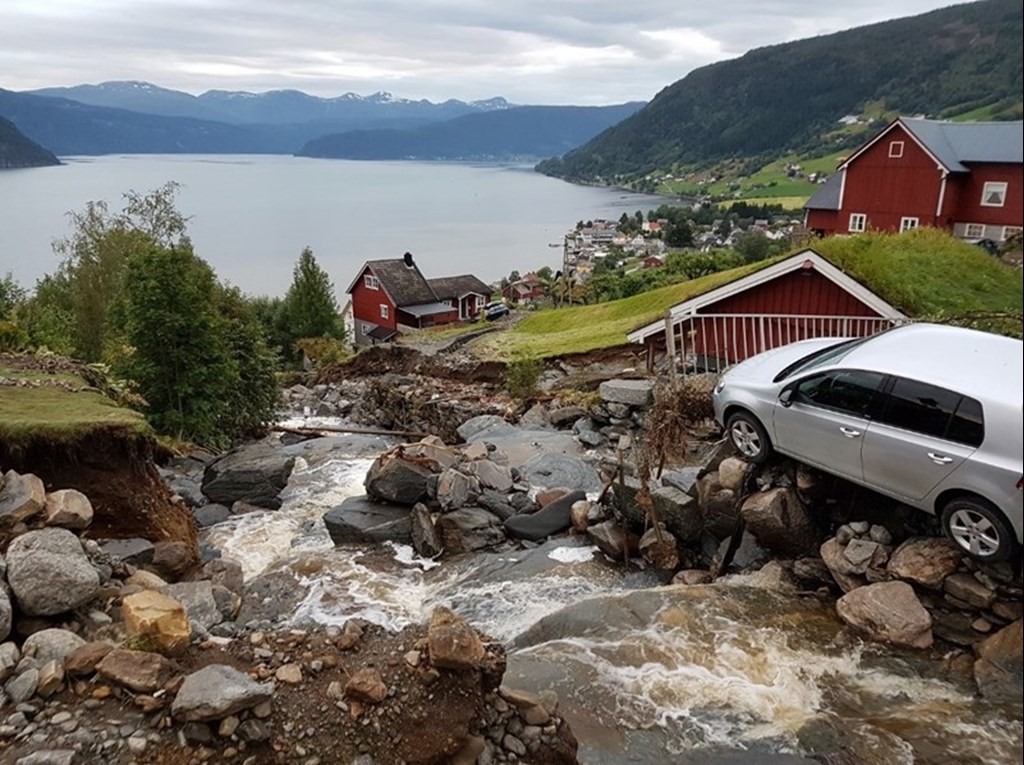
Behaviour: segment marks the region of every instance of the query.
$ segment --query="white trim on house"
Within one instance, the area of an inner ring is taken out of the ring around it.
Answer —
[[[867,213],[851,213],[849,217],[848,228],[848,232],[853,233],[862,233],[866,231],[867,227]]]
[[[985,237],[986,229],[986,225],[979,223],[966,223],[964,226],[964,238],[971,239],[981,239]]]
[[[840,186],[839,203],[837,211],[842,211],[845,197],[845,186],[846,174],[845,170],[841,168],[837,171],[841,173]]]
[[[379,306],[380,318],[385,319],[389,319],[389,305],[382,303]]]
[[[980,206],[1001,208],[1005,206],[1008,187],[1008,182],[989,181],[984,183],[983,189],[980,202]],[[1000,200],[998,203],[992,202],[985,202],[990,193],[995,194],[999,194]]]
[[[919,228],[919,218],[912,216],[901,217],[900,226],[900,233],[913,230]]]
[[[673,320],[694,314],[702,308],[766,283],[786,274],[797,271],[810,265],[817,273],[831,281],[882,317],[893,319],[906,319],[904,314],[811,249],[806,249],[779,262],[690,299],[670,308],[666,317],[639,328],[627,334],[629,342],[641,343],[650,337],[665,331],[666,319]]]
[[[890,141],[888,149],[888,158],[902,158],[904,155],[904,146],[905,142],[901,140],[902,141]]]
[[[843,171],[856,159],[877,143],[898,125],[902,128],[903,132],[907,136],[935,162],[939,170],[948,172],[950,168],[946,167],[903,123],[901,119],[897,118],[886,128],[873,139],[865,144],[839,166],[838,170]]]
[[[1002,240],[1000,241],[1005,241],[1013,235],[1022,232],[1022,226],[1011,225],[1007,225],[1002,227]]]
[[[942,209],[944,202],[947,184],[948,172],[943,171],[942,176],[935,214],[937,220],[942,214]]]
[[[367,289],[376,290],[380,290],[380,283],[378,277],[371,273],[363,274],[363,281],[364,285]]]

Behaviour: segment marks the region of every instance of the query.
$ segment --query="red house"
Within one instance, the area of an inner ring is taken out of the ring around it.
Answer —
[[[716,371],[766,350],[808,338],[868,336],[907,319],[901,312],[809,248],[778,262],[689,299],[669,309],[665,318],[629,333],[628,340],[647,346],[649,363],[660,349],[681,360],[690,371]]]
[[[506,300],[516,303],[529,303],[547,294],[547,288],[544,282],[534,273],[530,272],[515,281],[508,284],[501,289],[501,294]]]
[[[350,293],[354,328],[354,341],[356,345],[367,345],[390,340],[404,328],[417,329],[449,323],[472,317],[489,298],[491,289],[476,277],[468,275],[430,280],[424,278],[409,252],[401,258],[366,261],[346,292]]]
[[[1024,122],[957,123],[900,117],[850,156],[805,205],[805,226],[820,235],[859,233],[867,230],[904,231],[923,226],[942,228],[963,239],[1003,241],[1024,227]]]

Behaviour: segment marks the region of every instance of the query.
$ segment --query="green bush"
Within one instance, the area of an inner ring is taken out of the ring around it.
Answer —
[[[543,370],[543,366],[540,360],[532,356],[522,354],[507,364],[506,386],[509,392],[514,398],[525,399],[536,395],[538,380]]]

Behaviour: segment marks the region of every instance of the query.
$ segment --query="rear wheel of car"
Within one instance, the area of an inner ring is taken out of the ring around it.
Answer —
[[[760,463],[768,459],[772,452],[772,446],[767,432],[755,416],[745,411],[741,410],[729,415],[726,425],[726,430],[729,438],[733,445],[747,461]]]
[[[972,497],[959,497],[947,503],[943,509],[941,518],[944,531],[953,542],[976,559],[988,561],[1006,560],[1012,556],[1017,546],[1014,533],[1006,519],[995,506],[983,499]]]

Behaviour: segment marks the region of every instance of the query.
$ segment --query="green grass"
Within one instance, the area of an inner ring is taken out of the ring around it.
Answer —
[[[734,204],[741,201],[753,205],[758,205],[775,204],[780,205],[786,210],[797,212],[802,216],[803,214],[803,207],[810,195],[799,195],[801,196],[751,197],[746,197],[741,200],[731,200],[721,203],[722,207],[728,209]]]
[[[854,237],[836,237],[815,242],[812,248],[907,315],[920,318],[942,318],[977,312],[1021,312],[1024,308],[1022,272],[1002,263],[978,248],[935,230],[923,229],[903,234],[870,234]],[[592,305],[538,311],[509,330],[490,334],[472,342],[474,351],[486,357],[507,360],[525,355],[543,358],[579,353],[624,344],[627,333],[663,317],[668,308],[775,262],[777,258],[649,291],[625,299]]]
[[[0,385],[0,440],[10,446],[35,441],[70,442],[95,430],[117,428],[134,435],[152,435],[152,431],[140,413],[120,406],[103,394],[93,390],[73,392],[54,386],[27,387]],[[69,372],[54,375],[0,367],[0,377],[16,379],[62,380],[76,386],[85,386],[85,381]]]

